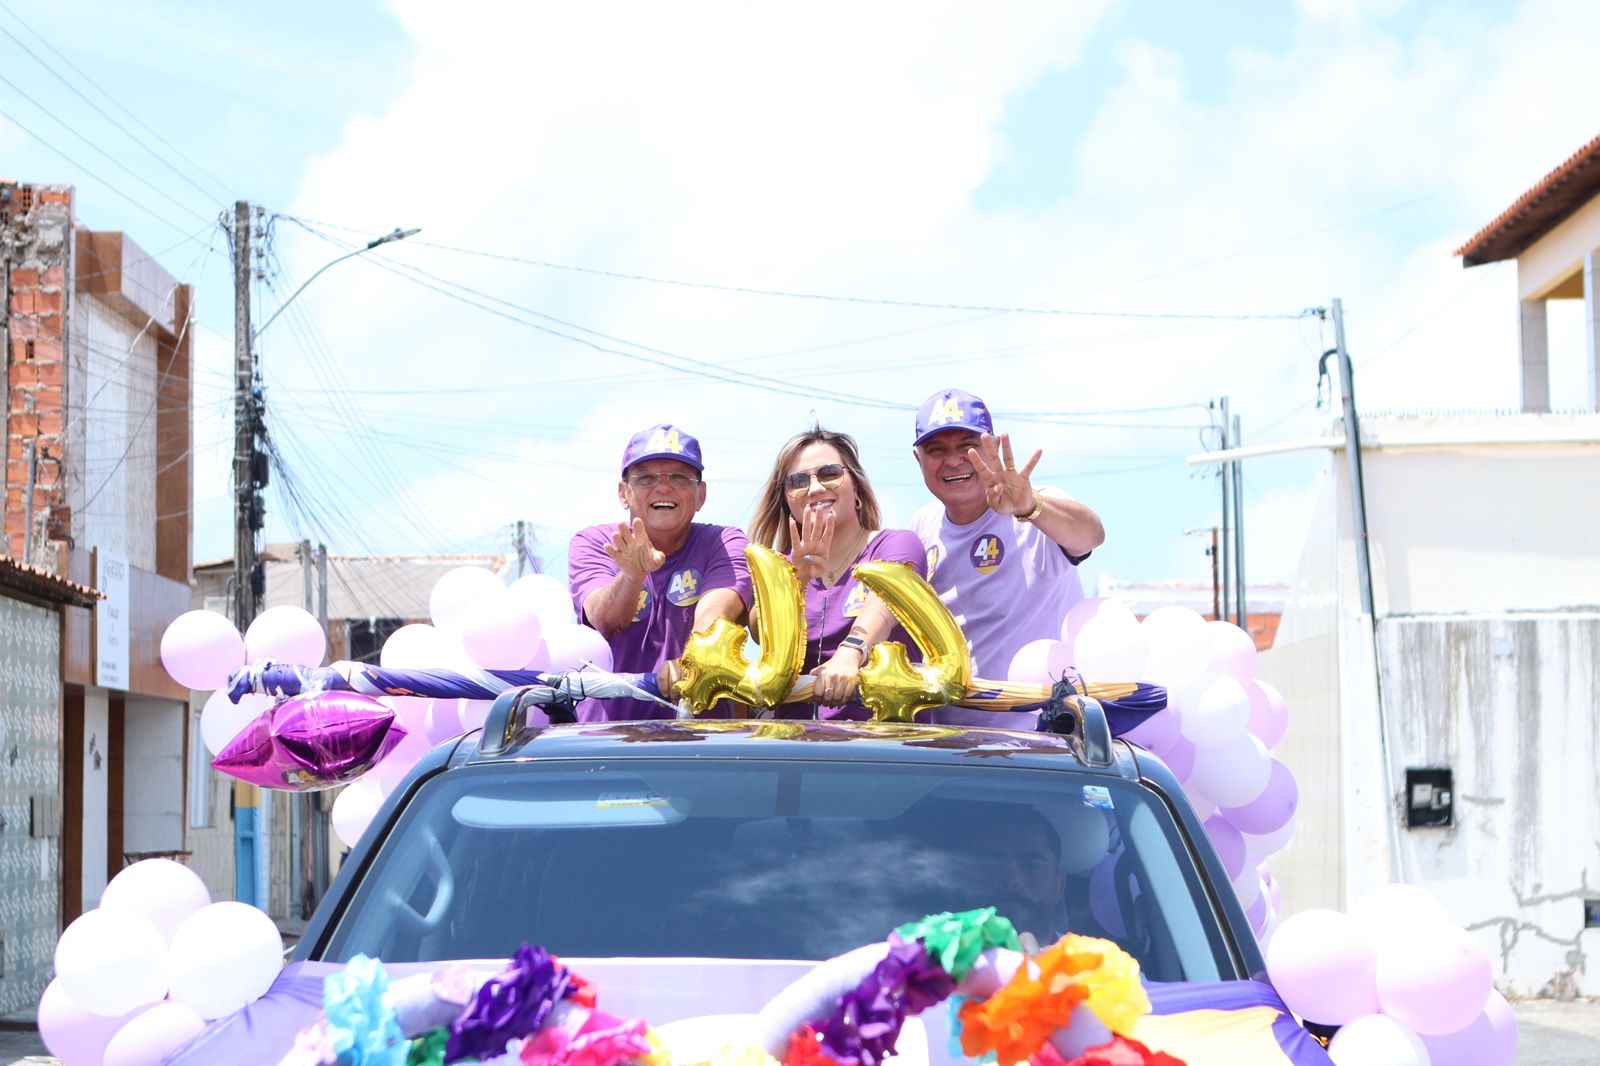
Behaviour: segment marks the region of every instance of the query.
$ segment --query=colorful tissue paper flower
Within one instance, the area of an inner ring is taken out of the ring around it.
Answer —
[[[542,1027],[556,1003],[570,994],[572,987],[571,973],[543,949],[524,943],[515,953],[507,970],[488,979],[478,990],[464,1013],[452,1023],[444,1061],[448,1064],[471,1058],[489,1060],[504,1053],[511,1039],[531,1036]]]
[[[450,1033],[448,1026],[441,1026],[411,1041],[404,1066],[443,1066],[446,1047]]]
[[[840,1062],[832,1057],[823,1046],[820,1035],[813,1026],[807,1025],[792,1035],[784,1060],[784,1066],[843,1066]]]
[[[1151,1012],[1151,1004],[1141,980],[1138,962],[1110,940],[1081,936],[1069,933],[1039,957],[1042,961],[1052,951],[1060,951],[1072,958],[1083,960],[1093,957],[1099,960],[1089,967],[1081,965],[1070,971],[1073,979],[1089,990],[1087,1006],[1111,1032],[1126,1036],[1131,1032],[1137,1019]]]
[[[821,1023],[819,1031],[824,1046],[833,1057],[843,1063],[853,1062],[874,1066],[893,1053],[905,1019],[951,996],[956,985],[950,974],[931,960],[923,941],[906,941],[891,933],[889,951],[883,960],[854,988],[844,993],[835,1011]]]
[[[324,982],[324,1009],[328,1044],[341,1066],[403,1066],[408,1045],[384,994],[389,984],[385,970],[378,960],[358,955],[343,969],[329,975]]]
[[[1089,1049],[1082,1055],[1067,1062],[1064,1066],[1186,1066],[1183,1060],[1165,1053],[1154,1051],[1138,1042],[1119,1035],[1114,1037],[1109,1043]]]
[[[1018,969],[1010,981],[986,1000],[965,1002],[959,1011],[962,1053],[973,1058],[992,1051],[1003,1066],[1013,1066],[1034,1056],[1057,1030],[1068,1026],[1072,1009],[1089,998],[1089,990],[1075,979],[1078,972],[1100,965],[1098,954],[1075,954],[1057,945]]]
[[[523,1066],[609,1066],[650,1054],[653,1049],[647,1037],[647,1026],[643,1019],[620,1019],[601,1011],[574,1006],[558,1021],[552,1022],[528,1039],[521,1051],[520,1060]]]
[[[902,926],[895,931],[906,941],[921,940],[926,946],[928,955],[935,960],[958,982],[967,976],[983,951],[990,946],[1021,950],[1012,922],[998,914],[995,908],[989,907],[970,911],[930,915],[916,922]]]

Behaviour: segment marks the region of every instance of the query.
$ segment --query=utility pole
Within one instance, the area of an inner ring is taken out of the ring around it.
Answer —
[[[247,201],[236,201],[233,219],[235,304],[235,444],[234,467],[235,512],[234,591],[235,622],[243,632],[257,614],[260,594],[257,570],[256,533],[263,523],[264,511],[257,484],[256,443],[260,412],[256,389],[251,321],[252,241],[252,207]]]
[[[1247,593],[1245,563],[1245,549],[1242,495],[1242,465],[1236,460],[1232,463],[1233,517],[1235,537],[1235,552],[1236,624],[1248,633]],[[1236,448],[1242,445],[1241,423],[1238,414],[1232,417],[1230,446]]]
[[[1219,473],[1221,489],[1220,570],[1221,607],[1224,613],[1217,616],[1219,621],[1231,621],[1231,601],[1229,593],[1232,577],[1230,550],[1232,497],[1231,488],[1233,463],[1219,463]],[[1221,442],[1220,449],[1226,451],[1230,446],[1230,430],[1229,399],[1225,396],[1213,404],[1220,407]]]
[[[526,521],[518,520],[515,527],[515,549],[517,561],[516,570],[518,579],[524,575],[526,563]]]

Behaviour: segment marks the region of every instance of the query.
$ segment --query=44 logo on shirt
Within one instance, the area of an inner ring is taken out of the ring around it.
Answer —
[[[969,561],[980,574],[991,574],[997,569],[1003,560],[1005,552],[1004,545],[995,534],[981,534],[973,543],[969,551]]]
[[[697,569],[686,567],[673,575],[666,591],[668,601],[677,606],[689,606],[697,602],[701,595],[701,576]]]
[[[650,599],[649,587],[646,587],[641,589],[638,599],[636,610],[632,620],[634,622],[640,621],[644,618],[648,608]]]

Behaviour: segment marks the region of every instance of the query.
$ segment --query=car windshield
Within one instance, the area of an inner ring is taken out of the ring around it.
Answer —
[[[1066,931],[1111,938],[1132,953],[1154,980],[1205,980],[1236,976],[1220,928],[1182,835],[1159,798],[1137,783],[1082,773],[994,766],[929,766],[851,761],[712,759],[694,761],[631,759],[468,766],[424,783],[381,846],[338,919],[320,957],[341,962],[361,953],[394,962],[507,957],[525,940],[572,957],[690,957],[818,960],[882,938],[895,926],[929,914],[993,905],[1042,945]]]

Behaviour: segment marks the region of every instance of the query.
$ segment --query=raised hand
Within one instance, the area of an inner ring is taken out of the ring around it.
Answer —
[[[831,509],[823,513],[808,509],[803,513],[802,522],[797,524],[792,516],[789,520],[791,551],[791,560],[802,582],[823,576],[827,571],[827,566],[835,529],[835,516]]]
[[[611,539],[611,543],[603,546],[605,551],[623,573],[636,578],[643,578],[661,568],[665,561],[665,555],[654,547],[647,533],[642,519],[636,518],[630,523],[619,523]]]
[[[1036,503],[1030,477],[1042,457],[1042,450],[1036,450],[1020,472],[1016,467],[1008,434],[1000,434],[997,438],[989,434],[982,434],[979,448],[969,449],[967,454],[980,480],[985,484],[988,506],[999,514],[1027,514],[1033,510]]]

